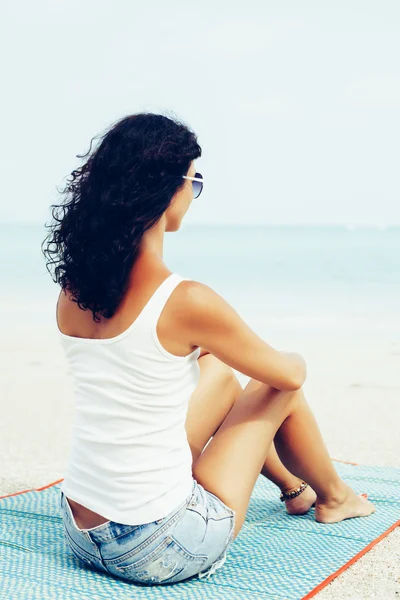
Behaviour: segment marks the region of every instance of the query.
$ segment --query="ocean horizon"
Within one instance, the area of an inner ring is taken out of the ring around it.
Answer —
[[[400,331],[400,226],[304,225],[245,225],[187,224],[183,223],[179,232],[166,232],[164,247],[164,261],[170,270],[210,286],[230,303],[249,324],[259,332],[274,331],[304,331],[310,334],[345,333],[394,335]],[[53,282],[40,247],[48,232],[43,223],[0,223],[0,258],[3,292],[1,298],[3,323],[27,325],[55,325],[55,304],[60,288]]]

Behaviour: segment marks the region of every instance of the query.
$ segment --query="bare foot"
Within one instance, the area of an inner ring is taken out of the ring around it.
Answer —
[[[307,513],[316,501],[317,496],[314,490],[308,485],[300,495],[294,498],[285,501],[286,509],[288,514],[295,515],[301,515]]]
[[[336,498],[331,500],[322,502],[317,499],[315,507],[315,518],[318,522],[325,523],[335,523],[349,518],[362,517],[368,516],[376,511],[375,506],[366,498],[366,494],[361,494],[357,495],[347,484],[343,484],[344,488],[343,495],[340,499]]]

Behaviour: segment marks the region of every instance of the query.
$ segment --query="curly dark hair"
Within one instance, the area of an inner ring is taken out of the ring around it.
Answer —
[[[128,287],[130,273],[138,252],[143,233],[157,223],[170,204],[174,194],[187,182],[181,177],[188,172],[191,161],[201,156],[202,151],[197,141],[197,135],[180,120],[160,114],[148,113],[136,113],[125,117],[113,124],[101,137],[101,141],[82,167],[71,172],[72,178],[63,190],[56,190],[70,197],[70,201],[51,205],[53,222],[44,226],[50,231],[41,245],[42,252],[48,260],[45,266],[53,277],[49,264],[55,266],[53,281],[60,284],[64,291],[68,288],[72,299],[82,310],[91,309],[95,323],[100,321],[97,313],[109,319],[114,314]],[[92,141],[88,153],[77,158],[86,158],[91,152]]]

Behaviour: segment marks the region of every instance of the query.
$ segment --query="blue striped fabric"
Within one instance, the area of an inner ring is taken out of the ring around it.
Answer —
[[[400,468],[335,464],[343,479],[358,492],[367,492],[378,511],[368,518],[350,519],[337,524],[321,525],[313,519],[313,509],[306,515],[293,517],[286,514],[276,487],[260,475],[252,494],[244,526],[229,550],[224,567],[207,580],[197,578],[168,586],[137,586],[82,565],[65,545],[60,510],[60,488],[59,483],[42,491],[32,491],[0,500],[0,597],[9,600],[48,600],[52,599],[85,600],[153,599],[206,600],[250,600],[272,599],[299,600],[337,570],[400,519]]]

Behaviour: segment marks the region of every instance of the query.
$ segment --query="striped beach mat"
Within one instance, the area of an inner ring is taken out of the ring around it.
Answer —
[[[9,600],[99,600],[157,599],[204,600],[261,600],[274,599],[297,600],[310,598],[400,524],[400,468],[370,466],[336,463],[336,468],[344,480],[358,493],[366,492],[376,507],[376,513],[366,518],[349,519],[336,524],[319,524],[314,519],[314,509],[302,516],[288,516],[280,499],[278,489],[260,474],[249,504],[245,522],[237,538],[229,548],[225,565],[208,579],[194,579],[166,586],[137,586],[82,565],[65,545],[60,508],[60,480],[40,489],[21,492],[0,499],[0,597]]]

